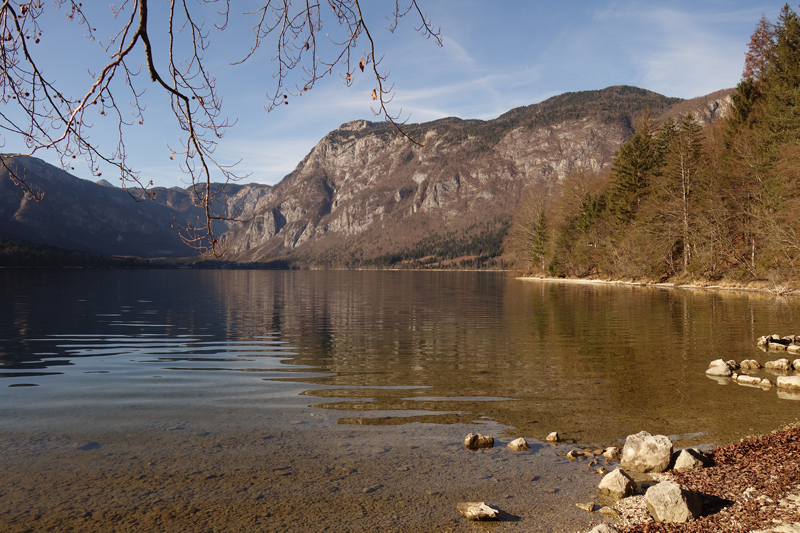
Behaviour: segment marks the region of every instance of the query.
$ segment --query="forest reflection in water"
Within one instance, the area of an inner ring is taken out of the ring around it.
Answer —
[[[453,509],[457,501],[499,501],[516,522],[503,525],[506,531],[577,530],[593,519],[573,506],[596,495],[596,474],[540,441],[555,429],[571,443],[611,445],[640,430],[671,435],[679,445],[731,442],[748,433],[769,431],[793,420],[799,403],[777,392],[711,380],[703,374],[712,359],[777,358],[755,348],[755,337],[767,333],[794,334],[800,307],[796,301],[753,294],[512,279],[502,273],[447,272],[199,271],[0,271],[0,468],[5,473],[0,528],[6,532],[53,528],[134,530],[306,531],[310,528],[355,531],[470,531]],[[460,443],[470,430],[493,434],[500,443],[522,435],[533,444],[532,452],[517,454],[501,446],[471,454]]]
[[[102,271],[54,273],[5,272],[5,329],[0,346],[4,377],[18,385],[23,375],[62,374],[76,352],[44,346],[39,340],[60,336],[129,334],[141,341],[161,335],[190,342],[192,348],[172,350],[157,344],[152,351],[163,364],[171,357],[185,364],[172,370],[255,370],[235,346],[269,341],[277,352],[256,348],[257,357],[282,356],[264,379],[306,383],[307,404],[341,412],[340,423],[387,425],[419,421],[449,423],[491,419],[537,440],[555,429],[581,443],[608,443],[643,429],[692,442],[727,442],[751,431],[766,431],[786,422],[787,401],[771,391],[715,383],[703,374],[711,359],[770,359],[754,345],[756,336],[772,333],[793,334],[800,308],[797,302],[758,294],[511,279],[503,273],[267,271]],[[198,347],[201,341],[219,346],[224,360],[208,367],[187,365],[193,359],[211,364],[214,354]],[[40,380],[42,386],[58,389],[59,375]],[[77,356],[114,355],[113,350],[77,352]],[[116,394],[125,395],[124,382],[114,384]],[[191,389],[192,374],[182,373],[183,379]],[[237,354],[245,359],[234,365]]]

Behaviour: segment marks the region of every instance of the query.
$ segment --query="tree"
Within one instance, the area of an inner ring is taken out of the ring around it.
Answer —
[[[701,127],[690,111],[681,121],[677,128],[667,122],[666,144],[664,156],[665,164],[659,179],[659,193],[656,200],[659,204],[659,210],[663,213],[667,228],[673,225],[676,229],[670,238],[676,238],[682,253],[683,272],[687,272],[692,253],[697,216],[695,209],[703,168],[702,137]]]
[[[612,164],[610,188],[608,198],[608,207],[613,214],[618,223],[626,224],[632,220],[642,199],[647,195],[650,183],[651,173],[660,166],[660,155],[654,138],[656,122],[652,115],[652,111],[648,111],[639,118],[635,126],[635,133],[627,143],[623,144],[617,152]]]
[[[770,65],[770,58],[773,52],[775,31],[774,27],[764,14],[757,25],[748,45],[742,77],[743,81],[749,79],[758,82],[762,80]]]
[[[172,112],[185,137],[170,150],[189,180],[195,203],[205,210],[205,220],[198,225],[183,227],[180,233],[185,242],[203,251],[220,252],[220,243],[212,228],[213,220],[239,218],[243,213],[214,210],[223,205],[224,188],[212,188],[212,179],[226,184],[241,178],[231,167],[218,163],[213,153],[232,124],[222,115],[222,96],[218,93],[213,72],[204,61],[204,53],[212,43],[211,31],[225,32],[235,14],[231,0],[169,0],[154,7],[148,0],[124,0],[110,7],[116,26],[98,29],[90,22],[95,12],[74,0],[54,0],[52,9],[63,11],[75,27],[110,54],[108,62],[95,68],[94,81],[82,95],[74,96],[38,66],[43,50],[36,49],[42,34],[49,29],[42,26],[46,9],[44,0],[0,0],[0,103],[16,108],[18,115],[0,110],[0,130],[25,139],[29,156],[43,150],[56,150],[65,168],[72,168],[74,158],[85,157],[92,174],[99,177],[101,162],[112,165],[119,174],[122,185],[136,198],[152,197],[151,182],[129,165],[124,134],[144,120],[146,110],[141,100],[146,83],[143,72],[170,103]],[[291,1],[251,0],[241,17],[251,20],[253,35],[249,52],[235,63],[252,62],[257,50],[271,42],[276,46],[272,60],[274,83],[267,91],[267,111],[288,103],[289,99],[311,90],[319,80],[341,68],[343,82],[350,87],[357,72],[369,72],[375,83],[371,96],[375,102],[373,112],[395,125],[399,134],[413,140],[405,131],[400,115],[389,112],[393,89],[380,69],[374,41],[363,15],[360,0],[305,1],[294,5]],[[411,12],[419,18],[418,32],[442,46],[440,35],[413,0],[403,8],[397,0],[388,29],[394,31],[400,19]],[[112,151],[102,150],[88,136],[98,112],[102,119],[114,121],[119,136]],[[165,50],[155,50],[152,42],[153,12],[164,17],[170,44]],[[21,175],[14,172],[12,156],[0,156],[0,162],[31,198],[42,198]],[[335,30],[323,34],[324,7],[332,9],[335,23],[324,26]],[[354,53],[359,38],[367,39],[366,53]],[[205,16],[214,11],[213,30],[206,25]],[[299,72],[299,79],[293,82],[290,73]]]

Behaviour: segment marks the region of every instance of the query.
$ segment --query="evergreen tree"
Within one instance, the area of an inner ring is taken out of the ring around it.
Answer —
[[[608,196],[608,208],[617,223],[627,224],[632,220],[642,200],[647,196],[652,173],[660,166],[661,158],[654,136],[655,130],[655,121],[650,110],[638,120],[634,134],[629,141],[620,147],[615,156],[612,166]]]

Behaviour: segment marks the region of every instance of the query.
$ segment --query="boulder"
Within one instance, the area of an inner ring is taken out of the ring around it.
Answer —
[[[622,451],[621,466],[625,468],[647,473],[648,472],[659,473],[664,471],[669,467],[673,449],[671,440],[667,437],[662,435],[654,436],[644,430],[636,434],[628,436]]]
[[[616,500],[622,499],[632,495],[634,493],[636,486],[632,478],[622,470],[618,468],[605,476],[598,485],[598,491],[600,495],[607,496]]]
[[[582,510],[588,513],[593,513],[594,511],[595,506],[594,502],[589,502],[585,503],[577,503],[575,504],[577,508]]]
[[[531,448],[527,442],[524,438],[520,437],[510,442],[507,447],[515,451],[529,451]]]
[[[547,443],[548,442],[553,442],[557,443],[560,439],[558,432],[551,432],[546,438]]]
[[[796,345],[794,344],[787,347],[787,352],[791,354],[800,354],[800,345]]]
[[[474,521],[493,520],[498,520],[500,513],[500,511],[489,506],[482,502],[466,502],[462,503],[458,503],[456,507],[461,514],[470,520]]]
[[[800,359],[795,359],[792,363],[793,368],[797,371],[800,371]]]
[[[483,448],[492,448],[494,445],[494,439],[490,436],[486,436],[474,433],[470,433],[465,437],[464,441],[464,445],[467,449],[471,450],[475,450]]]
[[[702,509],[702,501],[700,497],[685,487],[672,481],[664,481],[649,488],[645,495],[645,500],[649,514],[658,522],[677,523],[684,523],[698,517]]]
[[[782,358],[776,360],[767,362],[764,366],[766,370],[771,370],[781,372],[786,372],[792,369],[792,365],[788,358]]]
[[[776,380],[776,384],[778,388],[787,389],[800,389],[800,376],[796,375],[791,376],[779,376]]]
[[[703,468],[704,462],[701,454],[694,450],[684,449],[676,454],[674,465],[674,470],[682,471],[687,470],[694,470]]]
[[[731,359],[726,362],[726,363],[731,370],[738,370],[740,367],[739,362],[738,364],[735,360]]]
[[[769,379],[765,378],[764,377],[761,381],[761,387],[768,388],[770,388],[774,386],[774,385]]]

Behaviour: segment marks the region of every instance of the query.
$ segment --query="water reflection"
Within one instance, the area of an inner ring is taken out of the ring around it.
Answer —
[[[730,441],[750,431],[766,431],[787,422],[786,401],[795,401],[791,394],[718,384],[704,377],[707,363],[716,358],[769,360],[770,356],[755,349],[755,337],[770,333],[792,334],[800,309],[796,303],[749,294],[514,280],[497,273],[387,272],[156,271],[2,272],[0,279],[8,296],[0,305],[2,336],[0,343],[0,378],[52,385],[79,360],[91,358],[111,366],[81,365],[75,372],[151,376],[154,371],[181,374],[185,386],[205,387],[234,373],[259,372],[263,387],[276,387],[279,380],[306,384],[303,394],[309,404],[337,413],[340,423],[388,425],[422,421],[446,424],[492,420],[515,429],[515,433],[541,439],[554,429],[578,442],[610,443],[642,429],[678,437],[689,443]],[[125,382],[117,382],[119,395],[126,395]],[[740,405],[759,416],[743,416]]]

